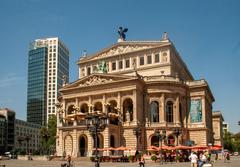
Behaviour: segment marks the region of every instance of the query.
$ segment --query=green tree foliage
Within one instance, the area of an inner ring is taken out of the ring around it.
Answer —
[[[227,133],[224,133],[224,139],[223,137],[224,141],[224,148],[230,150],[228,151],[232,152],[234,147],[233,140],[233,134],[229,132],[225,132]]]
[[[231,152],[240,151],[240,133],[238,133],[234,135],[230,132],[226,132],[224,135],[224,148],[229,150]]]
[[[45,154],[54,153],[56,141],[57,122],[57,119],[55,115],[51,115],[53,116],[49,117],[48,123],[47,127],[45,126],[42,127],[40,131],[41,140],[40,138],[40,140],[42,144],[42,149],[44,150],[43,153]]]
[[[49,146],[54,146],[54,148],[56,143],[56,139],[57,123],[57,119],[55,115],[53,115],[49,118],[48,122],[48,126],[49,138]]]

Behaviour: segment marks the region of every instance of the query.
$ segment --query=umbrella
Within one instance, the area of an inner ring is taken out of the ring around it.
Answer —
[[[115,149],[118,150],[123,151],[127,150],[131,150],[131,148],[126,147],[122,146]]]
[[[183,150],[187,150],[193,148],[189,146],[179,145],[174,147],[176,148],[174,149]]]
[[[198,150],[202,150],[207,149],[207,146],[192,146],[191,149]]]
[[[170,146],[161,146],[163,147],[159,147],[158,150],[162,150],[160,149],[165,150],[175,150],[175,148]]]
[[[146,149],[149,151],[158,151],[160,149],[158,147],[154,146],[150,146]]]
[[[209,148],[212,150],[221,150],[222,148],[222,146],[220,145],[215,145]]]

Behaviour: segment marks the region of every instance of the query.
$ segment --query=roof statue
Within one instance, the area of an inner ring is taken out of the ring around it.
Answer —
[[[123,27],[119,27],[118,33],[120,37],[121,40],[124,41],[125,41],[126,37],[125,33],[128,31],[128,28],[124,28],[123,30]]]
[[[108,71],[108,66],[106,62],[104,61],[100,61],[98,64],[97,71],[100,73],[107,73]]]

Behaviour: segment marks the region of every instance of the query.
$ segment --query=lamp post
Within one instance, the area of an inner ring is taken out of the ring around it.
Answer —
[[[25,139],[27,143],[27,153],[29,156],[29,142],[31,138],[30,135],[26,135]]]
[[[174,136],[175,135],[177,139],[177,145],[176,143],[177,147],[179,143],[178,138],[181,134],[182,133],[180,129],[179,128],[175,128],[173,132]]]
[[[47,143],[50,136],[48,130],[46,129],[42,135],[42,137],[45,139],[46,149],[48,155],[47,146],[48,148]]]
[[[162,158],[162,142],[166,137],[166,130],[162,130],[162,134],[159,129],[155,129],[154,131],[154,135],[158,138],[158,141],[160,141],[160,159],[161,157],[160,161],[161,165],[163,163]]]
[[[18,139],[17,140],[19,144],[19,150],[21,153],[22,149],[22,142],[24,141],[24,137],[20,136],[16,138]]]
[[[136,127],[133,129],[133,133],[136,137],[137,142],[136,143],[136,156],[138,156],[138,152],[139,154],[138,149],[139,145],[138,147],[138,141],[139,137],[141,134],[141,128],[140,127]]]
[[[104,130],[108,124],[108,116],[107,114],[99,113],[96,111],[94,112],[90,112],[92,113],[87,114],[85,118],[86,120],[87,127],[90,133],[95,141],[95,167],[99,167],[100,165],[99,159],[98,156],[98,151],[97,147],[98,145],[97,141],[98,143],[97,137],[98,139],[98,134]]]

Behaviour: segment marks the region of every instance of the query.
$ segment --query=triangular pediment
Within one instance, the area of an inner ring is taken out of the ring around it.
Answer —
[[[67,89],[77,88],[91,86],[100,85],[110,83],[121,81],[128,80],[136,79],[136,76],[132,76],[120,75],[107,74],[95,73],[80,79],[72,83],[65,85],[62,89],[62,90]]]
[[[154,47],[159,47],[170,44],[170,42],[168,41],[147,41],[123,41],[125,42],[120,42],[115,44],[108,48],[102,50],[92,55],[90,55],[86,57],[82,57],[80,60],[80,61],[91,60],[100,59],[122,54],[131,53],[147,49],[156,48]]]

